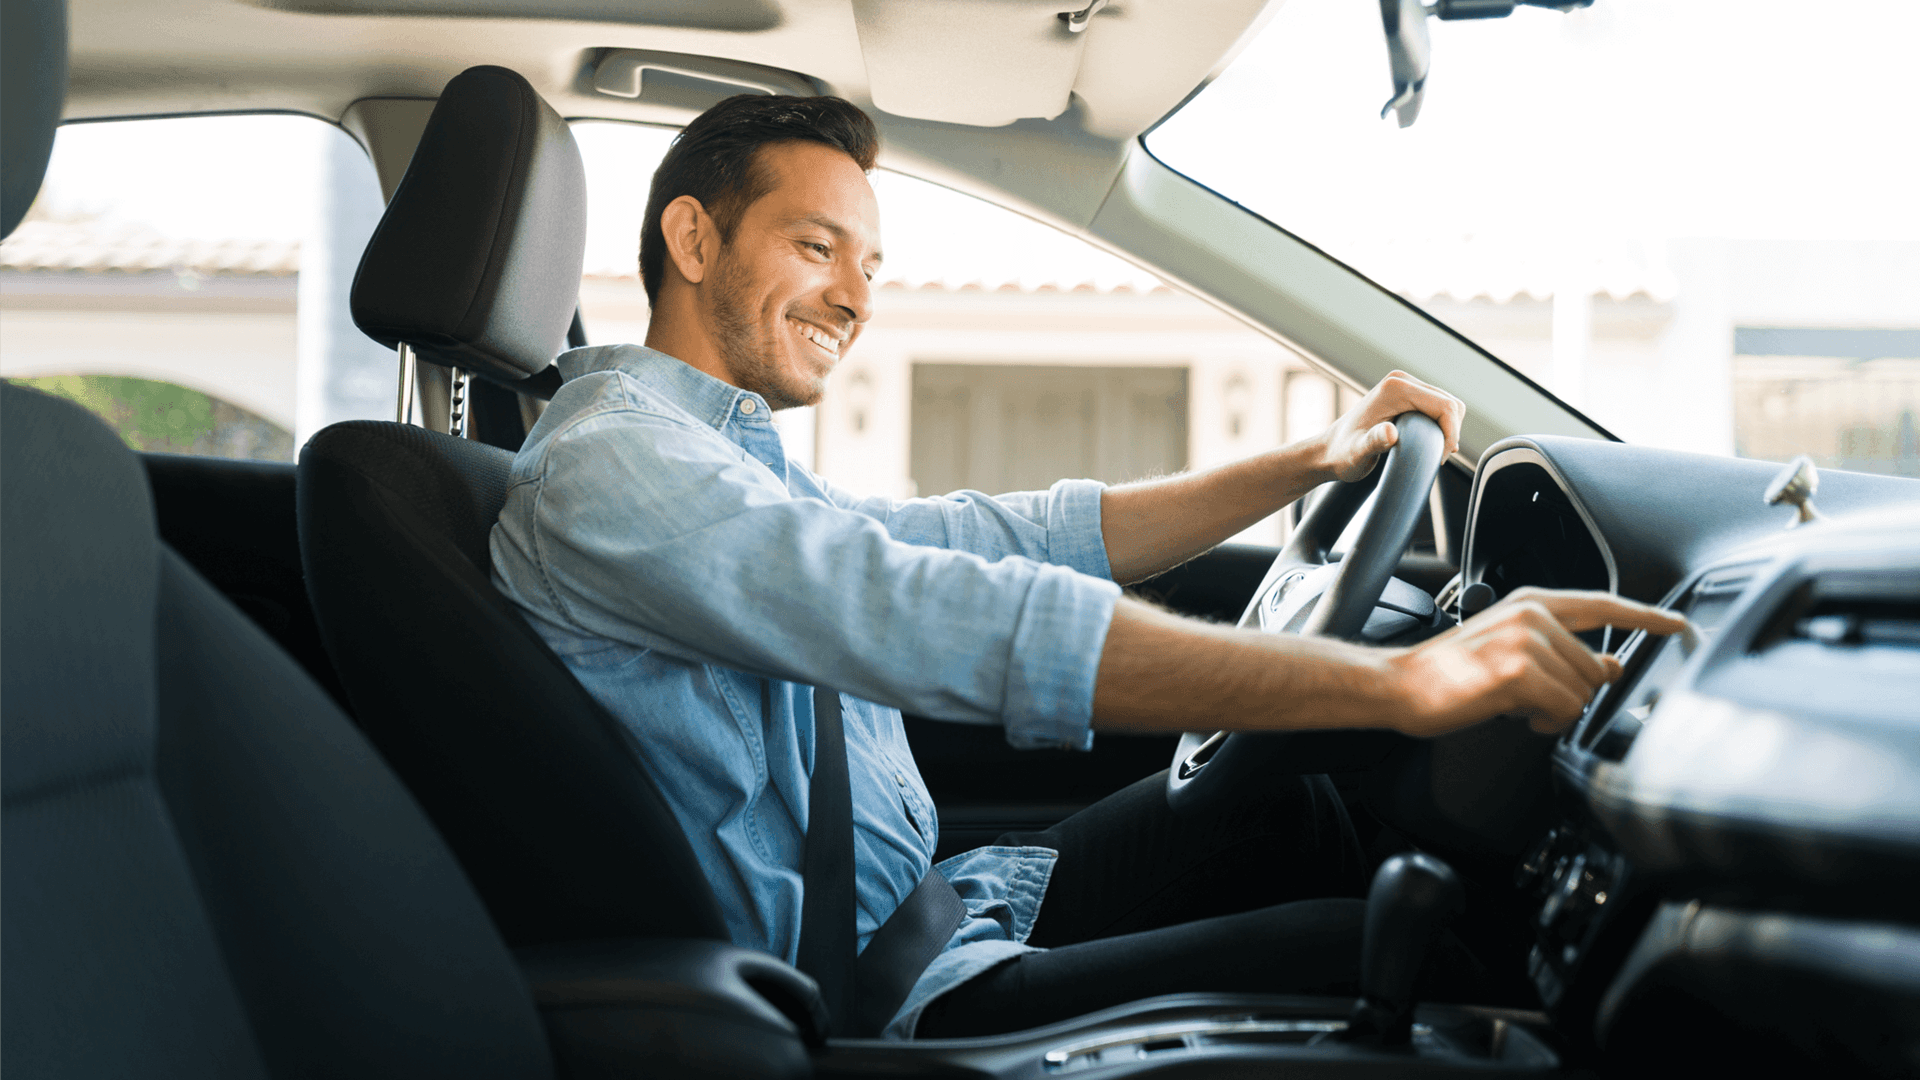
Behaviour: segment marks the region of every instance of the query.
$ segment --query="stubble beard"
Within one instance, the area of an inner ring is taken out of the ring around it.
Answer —
[[[812,381],[782,370],[775,361],[780,344],[769,337],[769,328],[759,321],[749,299],[749,290],[732,259],[722,256],[715,268],[712,308],[716,345],[727,368],[741,388],[759,394],[774,411],[817,404],[824,392],[825,376]]]

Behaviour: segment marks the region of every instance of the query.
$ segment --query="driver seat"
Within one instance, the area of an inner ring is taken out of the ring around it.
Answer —
[[[592,698],[490,582],[489,534],[506,496],[512,454],[491,446],[395,422],[351,421],[324,428],[301,450],[296,501],[301,558],[320,631],[358,723],[418,798],[465,868],[508,943],[516,946],[641,936],[729,941],[721,913],[680,827],[644,770],[625,728]],[[549,370],[572,321],[584,251],[586,190],[579,152],[564,122],[517,72],[478,66],[449,82],[360,266],[351,298],[356,322],[383,344],[409,343],[425,361],[460,367],[510,386]]]

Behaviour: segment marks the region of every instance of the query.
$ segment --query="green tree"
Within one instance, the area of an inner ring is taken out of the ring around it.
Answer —
[[[125,376],[64,375],[17,379],[18,383],[73,401],[102,418],[133,450],[170,452],[274,460],[292,459],[292,434],[264,418],[198,391],[165,382]]]

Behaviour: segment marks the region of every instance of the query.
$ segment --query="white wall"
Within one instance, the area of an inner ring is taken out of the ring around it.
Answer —
[[[260,415],[292,432],[296,422],[295,357],[297,350],[295,317],[290,305],[284,313],[194,312],[182,313],[21,309],[0,305],[0,376],[81,375],[133,376],[173,383],[212,395]]]
[[[1285,349],[1203,304],[1170,292],[1037,292],[887,289],[878,294],[876,316],[837,373],[820,410],[817,438],[822,472],[852,489],[903,496],[914,493],[910,466],[912,366],[915,362],[1113,366],[1179,366],[1189,368],[1189,468],[1205,468],[1280,445],[1282,435],[1281,390],[1283,371],[1303,365]],[[1249,541],[1278,542],[1279,522],[1270,520],[1243,535]],[[1237,436],[1230,420],[1240,417]]]

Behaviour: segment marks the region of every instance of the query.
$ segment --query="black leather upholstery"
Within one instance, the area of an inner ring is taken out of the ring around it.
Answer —
[[[104,426],[72,404],[13,386],[0,387],[0,655],[0,783],[5,787],[0,872],[4,915],[0,1070],[17,1077],[551,1076],[551,1059],[528,989],[460,870],[416,805],[345,718],[302,671],[156,537],[150,494],[138,460]]]
[[[27,212],[40,188],[63,109],[67,78],[67,24],[65,0],[9,0],[0,6],[0,238],[10,234]]]
[[[465,865],[506,937],[516,945],[633,936],[728,938],[718,906],[676,820],[644,772],[624,728],[597,703],[490,583],[489,531],[504,502],[511,455],[502,450],[409,426],[356,420],[326,428],[303,449],[297,478],[303,563],[321,632],[361,725],[424,805]]]
[[[444,88],[406,173],[361,260],[352,291],[352,316],[362,330],[385,345],[411,344],[421,358],[511,383],[544,371],[563,347],[577,304],[586,230],[586,190],[581,156],[565,123],[518,73],[485,65],[464,71]]]

